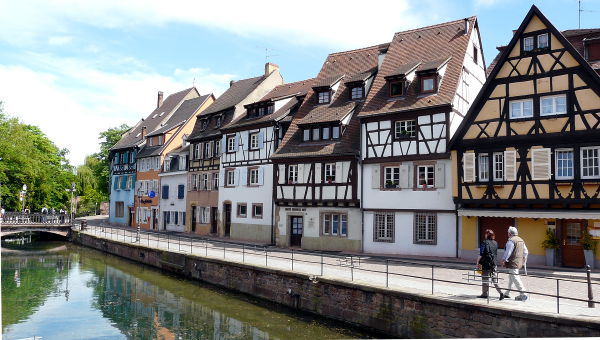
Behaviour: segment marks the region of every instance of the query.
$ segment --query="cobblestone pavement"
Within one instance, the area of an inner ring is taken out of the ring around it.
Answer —
[[[571,279],[537,276],[521,276],[529,294],[529,299],[524,302],[507,299],[500,301],[498,294],[494,288],[490,286],[490,300],[477,298],[481,293],[480,279],[472,270],[465,268],[453,268],[441,263],[421,261],[386,260],[364,256],[343,256],[332,254],[290,250],[250,244],[223,242],[161,233],[142,232],[139,243],[149,247],[213,258],[271,268],[303,273],[313,276],[315,281],[322,277],[349,281],[360,284],[420,294],[432,294],[439,298],[485,305],[496,308],[506,308],[552,315],[557,313],[557,295],[561,296],[559,303],[559,314],[586,318],[600,316],[600,304],[593,308],[588,308],[588,285],[584,277]],[[90,234],[127,243],[136,243],[136,229],[107,227],[103,222],[89,220],[90,225],[84,232]],[[595,301],[600,302],[600,282],[592,280],[592,288]],[[499,276],[499,286],[506,288],[508,281],[508,275],[502,272]],[[587,301],[575,301],[566,298],[582,299]],[[518,296],[518,292],[511,292],[512,297]]]

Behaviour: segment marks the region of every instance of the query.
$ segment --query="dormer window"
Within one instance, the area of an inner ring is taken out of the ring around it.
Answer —
[[[363,85],[359,85],[357,86],[351,87],[350,91],[351,93],[351,98],[352,100],[356,100],[364,98],[364,87]]]
[[[207,119],[203,119],[201,122],[201,131],[207,130],[206,129],[208,124],[208,120]]]
[[[403,96],[404,94],[404,89],[405,81],[403,80],[392,80],[394,81],[390,81],[389,86],[390,84],[390,94],[389,92],[390,97],[394,97]]]
[[[158,137],[158,144],[156,145],[160,145],[159,146],[163,144],[163,137],[164,136],[160,135]]]
[[[326,104],[330,103],[331,96],[331,92],[328,90],[323,90],[325,91],[320,91],[317,93],[318,99],[317,97],[318,103],[319,104]]]
[[[259,107],[258,110],[258,114],[259,118],[260,116],[264,116],[266,112],[266,108],[264,107]]]
[[[222,121],[222,116],[218,116],[216,119],[216,127],[219,128],[221,127]]]
[[[437,91],[437,76],[435,75],[427,75],[425,76],[421,76],[421,93],[432,93]]]
[[[327,124],[319,125],[308,127],[303,128],[303,134],[302,141],[309,141],[332,140],[339,139],[341,134],[340,125],[338,124],[333,125],[331,123]]]

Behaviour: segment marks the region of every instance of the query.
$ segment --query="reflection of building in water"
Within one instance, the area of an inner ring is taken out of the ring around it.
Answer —
[[[169,291],[132,276],[112,267],[108,266],[105,271],[104,284],[105,289],[97,295],[98,308],[126,335],[133,337],[168,339],[210,338],[214,339],[233,338],[256,339],[270,339],[269,334],[236,319],[198,303],[175,295]]]

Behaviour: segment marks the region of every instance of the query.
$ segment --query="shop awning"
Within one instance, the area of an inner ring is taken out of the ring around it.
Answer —
[[[557,210],[547,211],[525,210],[502,210],[480,209],[458,209],[457,213],[460,216],[493,217],[531,218],[554,219],[600,219],[600,211],[578,210]]]

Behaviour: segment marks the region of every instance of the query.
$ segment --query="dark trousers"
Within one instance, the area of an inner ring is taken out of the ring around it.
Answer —
[[[490,269],[488,270],[482,270],[482,295],[484,296],[488,296],[489,292],[490,280],[492,280],[492,282],[495,288],[500,295],[502,292],[501,288],[500,288],[496,279],[498,277],[495,275],[495,271],[494,269]]]

